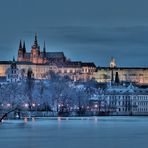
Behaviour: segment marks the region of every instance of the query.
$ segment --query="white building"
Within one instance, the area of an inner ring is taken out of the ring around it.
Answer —
[[[19,82],[21,79],[21,72],[17,67],[15,60],[14,58],[12,62],[12,63],[8,69],[7,68],[6,75],[6,81],[9,82]]]
[[[111,86],[106,89],[104,93],[104,97],[107,102],[109,112],[116,115],[148,115],[148,89],[143,89],[137,88],[130,84],[128,87],[124,86]]]

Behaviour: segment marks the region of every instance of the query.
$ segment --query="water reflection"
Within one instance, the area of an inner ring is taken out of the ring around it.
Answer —
[[[28,122],[28,118],[26,116],[24,119],[25,124],[26,123]]]
[[[105,148],[131,148],[131,146],[135,148],[147,148],[148,130],[148,117],[82,117],[76,118],[64,117],[66,118],[59,117],[53,120],[48,118],[44,119],[39,119],[33,118],[29,120],[26,116],[23,121],[17,120],[4,121],[0,126],[0,142],[1,146],[0,147],[11,148],[50,148],[48,147],[55,148],[85,148],[92,148],[90,147],[96,148],[100,147]],[[11,145],[7,147],[8,143],[11,143]]]

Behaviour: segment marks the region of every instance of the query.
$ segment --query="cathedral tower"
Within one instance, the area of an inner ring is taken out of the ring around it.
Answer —
[[[30,61],[34,63],[38,63],[38,59],[40,55],[40,48],[38,44],[37,38],[37,34],[35,34],[35,38],[34,43],[32,47],[30,57]]]
[[[42,52],[43,56],[43,63],[46,63],[47,62],[46,53],[46,49],[45,40],[44,42],[43,53]]]
[[[23,47],[23,57],[25,60],[26,56],[26,49],[25,42],[24,40]]]

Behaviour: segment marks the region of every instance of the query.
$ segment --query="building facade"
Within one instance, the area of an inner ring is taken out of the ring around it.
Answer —
[[[109,112],[115,115],[148,115],[148,89],[142,89],[135,87],[134,86],[130,84],[128,87],[124,86],[111,86],[106,89],[104,93],[104,97],[107,102]]]
[[[37,35],[35,35],[34,43],[31,47],[30,51],[26,50],[25,41],[23,44],[20,40],[17,59],[16,63],[17,67],[20,71],[23,71],[25,76],[27,73],[28,69],[32,69],[34,76],[35,79],[46,79],[48,74],[49,70],[52,70],[62,75],[67,75],[72,79],[76,81],[77,80],[83,80],[94,79],[98,82],[104,83],[112,81],[114,81],[116,73],[117,74],[118,73],[119,78],[120,82],[131,82],[136,83],[142,85],[147,85],[148,83],[148,68],[136,67],[118,67],[114,58],[113,57],[111,61],[109,67],[96,67],[95,64],[90,62],[88,63],[80,61],[71,61],[67,59],[63,52],[47,52],[46,50],[45,41],[44,44],[43,49],[41,49],[38,42]],[[9,68],[12,63],[11,61],[0,61],[0,77],[5,77],[7,69]]]
[[[13,60],[9,68],[7,69],[6,74],[6,81],[9,82],[17,82],[21,81],[22,75],[21,76],[21,71],[18,69],[14,58],[13,59]]]
[[[140,67],[117,67],[115,61],[115,59],[112,59],[110,63],[110,67],[97,67],[97,72],[96,70],[95,78],[97,82],[103,82],[101,83],[107,82],[114,81],[116,73],[118,73],[120,82],[130,82],[134,83],[147,85],[148,83],[148,68],[144,67],[146,68]]]
[[[95,77],[95,75],[96,67],[94,63],[86,63],[79,61],[71,61],[67,59],[63,52],[46,52],[45,41],[44,44],[43,50],[41,50],[39,44],[38,45],[37,35],[35,35],[35,39],[30,52],[27,52],[25,44],[25,41],[22,46],[22,42],[20,41],[18,52],[17,61],[14,63],[16,64],[19,71],[25,76],[27,75],[27,73],[28,69],[32,69],[33,74],[35,79],[46,79],[48,76],[49,71],[51,70],[64,76],[66,75],[70,77],[71,79],[76,81],[79,80],[87,80],[94,79]],[[0,61],[0,77],[8,76],[8,74],[7,72],[13,62],[9,61]]]
[[[112,85],[108,86],[105,90],[98,91],[98,94],[95,94],[90,100],[94,112],[95,110],[97,113],[97,114],[102,112],[107,115],[148,115],[148,89],[143,89],[136,87],[134,87],[131,83],[129,86],[117,85]]]

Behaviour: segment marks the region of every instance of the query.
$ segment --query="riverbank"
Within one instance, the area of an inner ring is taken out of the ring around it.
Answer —
[[[86,120],[90,119],[92,117],[101,117],[105,116],[110,117],[115,116],[119,117],[117,116],[148,116],[147,114],[126,114],[128,113],[124,114],[110,113],[90,112],[86,112],[82,114],[79,114],[75,112],[63,113],[54,112],[48,111],[18,111],[20,112],[16,111],[18,112],[12,112],[8,114],[7,115],[4,119],[23,119],[23,121],[26,117],[27,120],[32,120],[32,118],[38,119],[40,118],[44,119],[48,118],[46,119],[57,120]],[[1,111],[0,114],[0,118],[6,113],[9,111]]]

